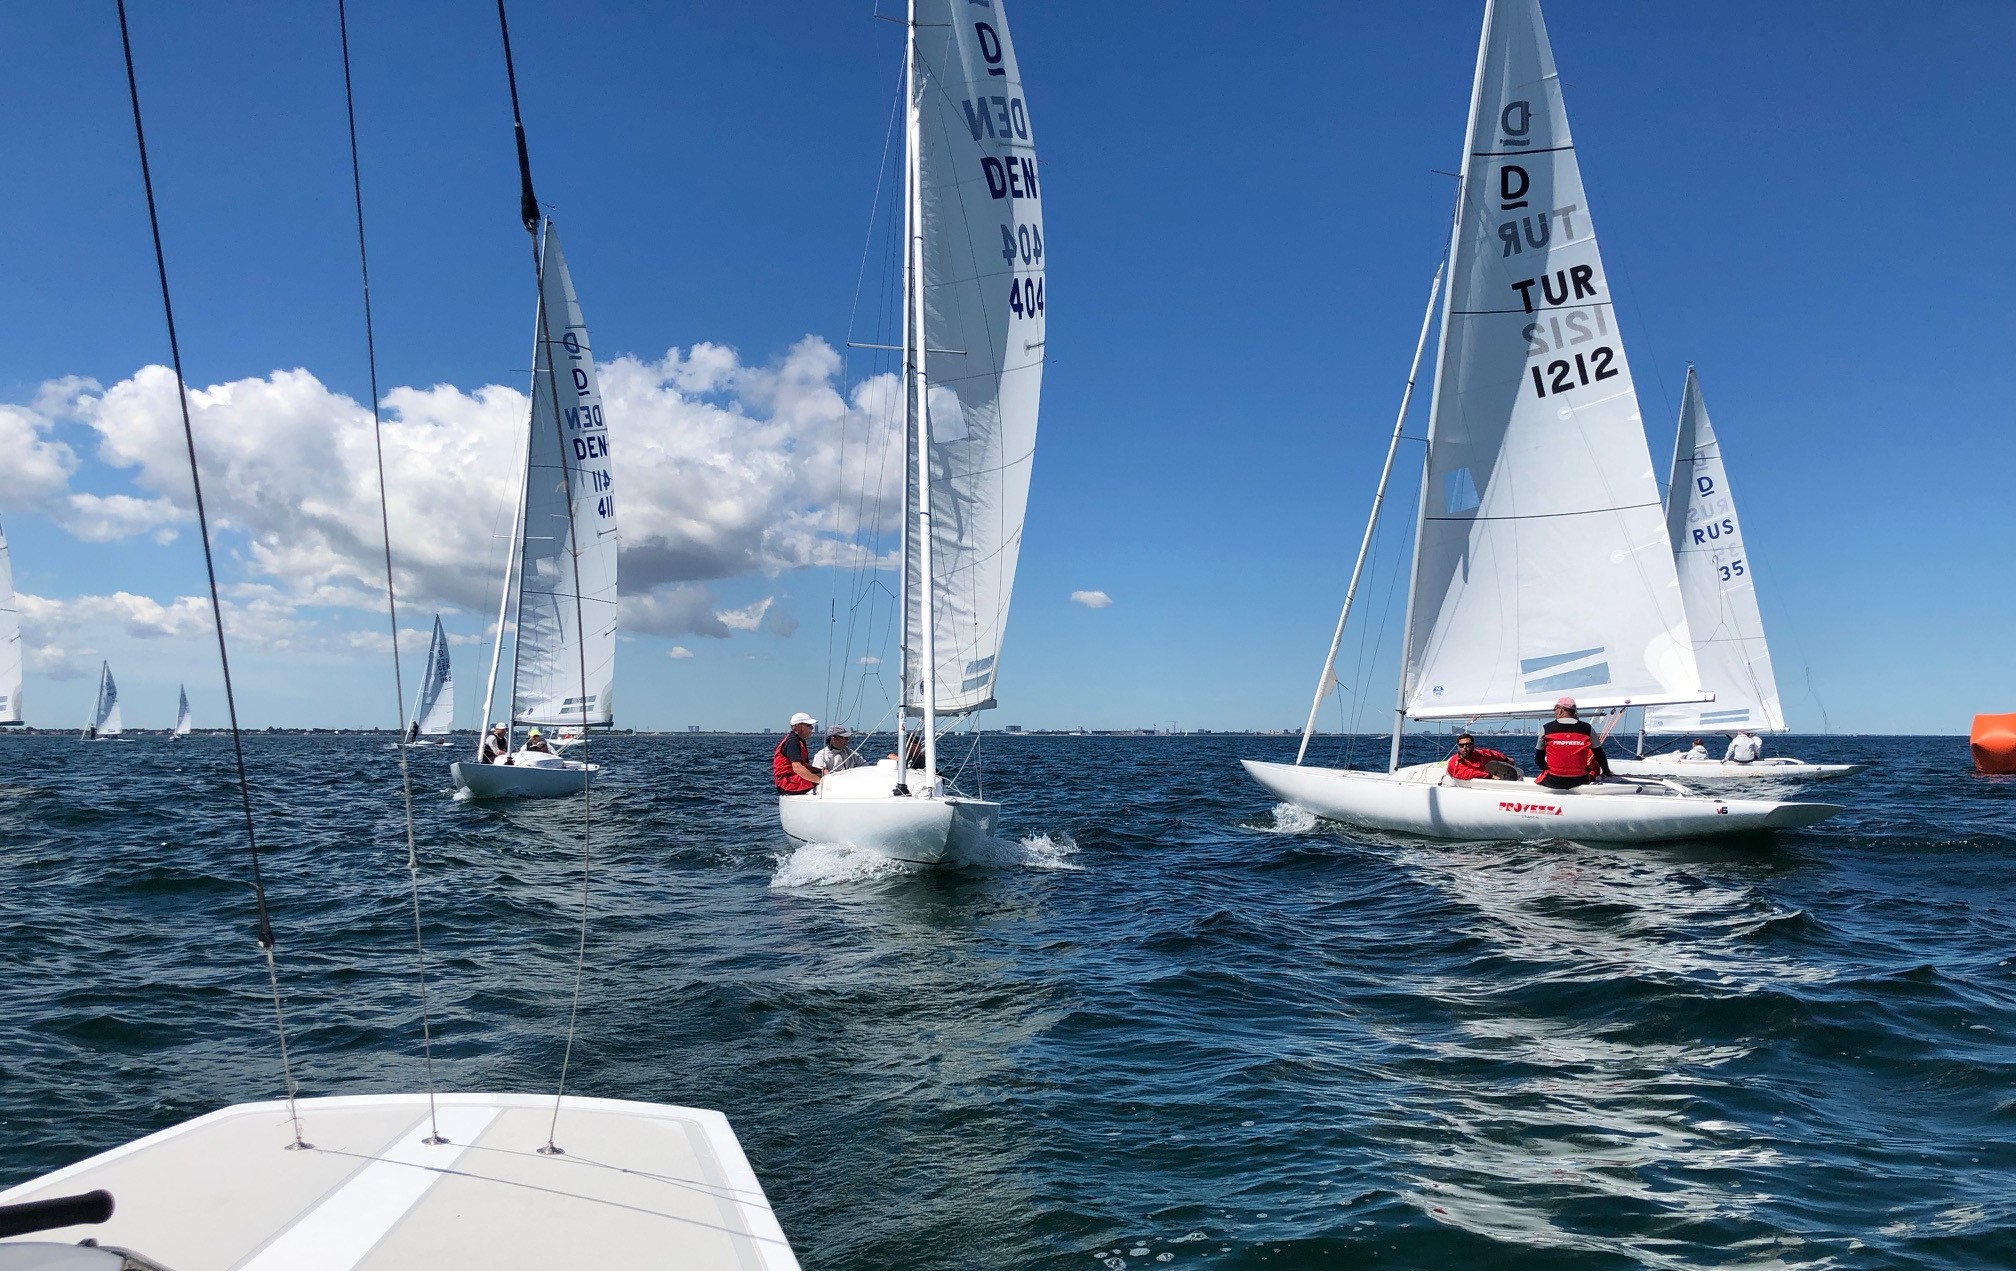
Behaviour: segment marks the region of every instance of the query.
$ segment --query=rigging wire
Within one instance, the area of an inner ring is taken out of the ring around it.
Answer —
[[[363,315],[382,534],[396,709],[399,727],[398,750],[410,894],[414,931],[423,1049],[423,1068],[429,1107],[430,1135],[423,1141],[432,1144],[446,1143],[439,1130],[431,1046],[431,1015],[429,1005],[426,954],[419,887],[416,835],[402,669],[400,660],[396,592],[382,434],[382,418],[375,352],[375,337],[371,301],[352,70],[347,30],[347,0],[337,2],[361,283]]]
[[[257,940],[268,973],[287,1105],[294,1136],[293,1149],[307,1149],[296,1103],[297,1084],[291,1070],[274,950],[276,943],[264,888],[240,727],[236,711],[220,597],[178,337],[173,316],[171,294],[147,148],[125,0],[116,0],[117,12],[136,141],[179,406],[220,661],[257,916]]]
[[[565,1043],[547,1144],[536,1151],[544,1155],[564,1155],[557,1143],[557,1126],[577,1032],[584,983],[592,881],[593,780],[588,775],[591,731],[588,718],[585,640],[577,639],[581,720],[580,737],[584,775],[582,798],[582,889],[575,972]],[[546,326],[544,272],[546,239],[541,232],[542,218],[534,192],[529,157],[518,96],[504,0],[496,0],[521,180],[521,219],[531,238],[536,282],[539,291],[537,341],[533,393],[537,393],[539,354],[544,355],[547,368],[546,383],[556,430],[561,427],[557,384]],[[564,498],[568,517],[568,550],[574,564],[572,589],[577,633],[585,633],[579,572],[580,550],[572,472],[563,461],[561,468]]]

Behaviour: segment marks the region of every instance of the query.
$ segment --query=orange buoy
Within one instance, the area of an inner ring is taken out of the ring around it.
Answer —
[[[1971,750],[1977,771],[1986,774],[2016,774],[2016,714],[1988,715],[1975,716],[1970,737]]]

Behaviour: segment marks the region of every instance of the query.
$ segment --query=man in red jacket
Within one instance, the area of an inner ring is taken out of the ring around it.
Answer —
[[[1455,740],[1455,750],[1447,761],[1447,771],[1450,776],[1461,780],[1520,779],[1516,769],[1512,767],[1508,755],[1493,749],[1476,747],[1472,734],[1462,733]],[[1505,766],[1501,771],[1492,771],[1493,764]]]
[[[1571,789],[1611,776],[1605,753],[1587,722],[1579,720],[1575,699],[1564,696],[1556,701],[1553,720],[1543,727],[1536,750],[1536,763],[1542,770],[1537,783],[1550,788]]]

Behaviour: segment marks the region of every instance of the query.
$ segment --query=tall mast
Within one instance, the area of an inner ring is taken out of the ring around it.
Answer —
[[[914,485],[918,531],[917,591],[922,735],[928,793],[936,794],[936,760],[935,661],[927,369],[923,288],[923,234],[921,192],[921,113],[917,56],[915,0],[910,0],[906,33],[906,198],[909,238],[906,256],[906,305],[905,360],[910,371],[909,420],[916,457]],[[899,765],[907,765],[908,755],[899,752]]]
[[[1399,667],[1395,715],[1389,760],[1389,772],[1398,769],[1405,720],[1408,688],[1408,664],[1411,651],[1422,546],[1430,494],[1429,481],[1450,331],[1450,312],[1465,263],[1458,254],[1468,196],[1467,177],[1458,176],[1457,209],[1452,221],[1446,265],[1451,281],[1444,291],[1426,439],[1423,450],[1421,483]],[[1490,41],[1496,0],[1486,0],[1463,147],[1463,162],[1458,165],[1458,172],[1468,173],[1475,140],[1474,133]]]
[[[531,442],[531,419],[528,411],[528,426],[517,486],[519,493],[507,550],[506,566],[498,614],[496,631],[481,718],[478,723],[478,756],[491,727],[496,685],[507,620],[510,615],[515,571],[521,554]],[[543,320],[543,287],[540,300],[535,306],[535,365],[539,325]],[[515,709],[507,714],[507,747],[515,726]],[[515,699],[515,674],[513,691]]]

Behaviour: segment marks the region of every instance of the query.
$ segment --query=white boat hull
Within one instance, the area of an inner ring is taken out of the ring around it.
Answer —
[[[297,1102],[307,1149],[295,1151],[287,1105],[280,1101],[226,1107],[1,1192],[0,1203],[18,1203],[104,1188],[117,1203],[108,1222],[34,1233],[37,1251],[89,1239],[134,1251],[166,1267],[353,1268],[357,1271],[406,1271],[458,1266],[530,1271],[534,1268],[669,1266],[746,1271],[795,1271],[798,1264],[727,1119],[716,1111],[609,1099],[567,1098],[553,1136],[562,1154],[543,1155],[556,1106],[552,1094],[440,1094],[435,1100],[443,1143],[429,1144],[429,1096],[397,1095],[303,1099]],[[22,1245],[0,1241],[0,1265]]]
[[[482,764],[472,761],[461,761],[451,765],[451,773],[458,791],[473,799],[563,797],[587,790],[600,766],[564,760],[548,755],[528,756],[519,751],[511,764]]]
[[[1763,758],[1747,763],[1711,759],[1694,761],[1669,755],[1643,758],[1610,759],[1612,772],[1620,776],[1673,778],[1685,781],[1718,782],[1763,779],[1796,780],[1823,780],[1852,775],[1866,770],[1870,765],[1809,763],[1786,757]]]
[[[1249,775],[1275,795],[1323,818],[1354,826],[1436,838],[1469,840],[1554,839],[1606,842],[1648,842],[1801,827],[1815,824],[1841,811],[1839,805],[1711,798],[1661,787],[1642,788],[1621,783],[1558,791],[1529,782],[1460,782],[1442,775],[1442,764],[1421,765],[1390,774],[1244,760]]]
[[[893,794],[897,777],[893,759],[878,764],[831,775],[811,793],[779,796],[779,818],[784,832],[796,842],[843,844],[895,860],[923,864],[938,864],[982,847],[992,839],[998,822],[1000,804],[958,795]],[[907,775],[913,789],[925,789],[922,771],[912,771]]]

